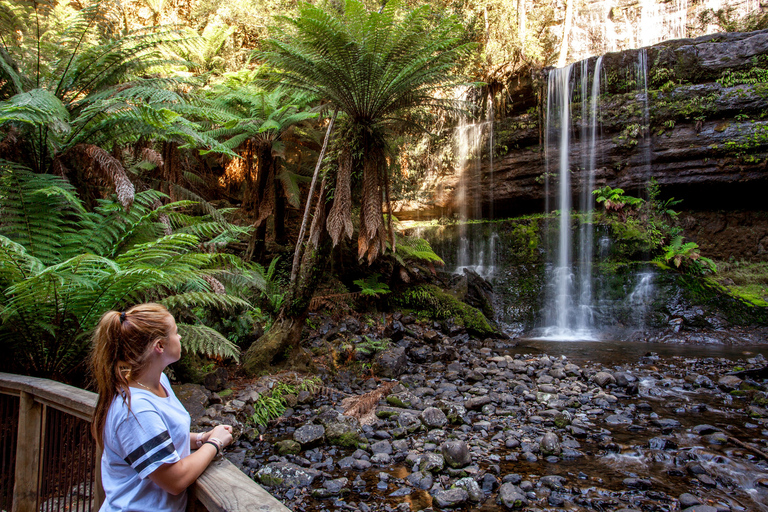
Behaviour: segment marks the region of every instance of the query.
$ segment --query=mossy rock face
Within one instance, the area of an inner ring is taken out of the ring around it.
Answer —
[[[435,320],[442,320],[453,318],[457,324],[464,326],[471,333],[482,336],[492,335],[496,332],[482,313],[478,310],[460,301],[453,296],[434,285],[425,284],[406,289],[394,295],[391,299],[394,304],[400,307],[417,311]]]
[[[278,442],[274,445],[279,455],[297,454],[301,452],[301,445],[297,442],[293,440],[289,439]]]

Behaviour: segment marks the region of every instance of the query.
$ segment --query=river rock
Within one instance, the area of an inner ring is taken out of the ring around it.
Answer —
[[[422,427],[421,421],[417,415],[411,412],[405,411],[398,415],[397,421],[399,426],[409,433],[412,433],[418,430]]]
[[[505,483],[500,486],[498,497],[498,502],[508,509],[518,509],[527,506],[528,501],[525,495],[511,483]]]
[[[329,443],[340,446],[349,447],[356,447],[361,440],[361,431],[359,421],[355,418],[350,416],[346,416],[334,410],[330,409],[319,416],[318,419],[325,428],[325,436]]]
[[[274,487],[297,488],[303,488],[308,487],[321,475],[320,471],[309,468],[303,468],[295,464],[284,462],[274,462],[266,465],[257,472],[256,476],[263,485]]]
[[[491,398],[487,395],[484,395],[471,398],[464,403],[464,406],[469,410],[479,410],[485,405],[491,403]]]
[[[697,497],[689,493],[685,493],[680,495],[678,499],[680,503],[681,508],[687,508],[702,504],[701,500]]]
[[[304,448],[313,446],[322,442],[325,435],[325,428],[321,425],[311,424],[307,424],[300,427],[294,432],[293,437],[295,441],[301,444]]]
[[[541,452],[545,455],[557,455],[561,453],[561,448],[558,436],[552,432],[545,433],[540,442],[540,448]]]
[[[712,506],[706,505],[696,505],[685,509],[681,512],[719,512],[718,508]]]
[[[469,477],[465,477],[460,479],[455,482],[454,486],[466,490],[469,500],[476,503],[481,502],[484,498],[484,494],[480,486],[473,478]]]
[[[418,457],[418,470],[424,473],[428,472],[435,473],[439,472],[445,467],[445,462],[442,455],[435,453],[426,453]]]
[[[291,439],[289,439],[280,441],[275,444],[275,447],[279,455],[296,454],[301,453],[301,444]]]
[[[468,500],[468,494],[466,490],[462,488],[452,488],[454,489],[443,490],[439,490],[433,493],[432,496],[436,505],[440,508],[450,508],[458,506],[464,503]]]
[[[423,424],[430,429],[441,428],[447,424],[448,420],[445,414],[440,409],[433,407],[428,407],[421,413],[420,417]]]
[[[441,450],[445,463],[452,468],[458,468],[466,466],[472,462],[472,457],[468,445],[463,441],[446,441],[441,446]]]
[[[407,360],[405,348],[395,346],[379,353],[375,357],[372,365],[372,369],[376,375],[388,378],[395,378],[401,375],[405,370]]]
[[[375,454],[380,454],[393,455],[393,448],[390,442],[385,440],[382,440],[371,445],[370,450]]]
[[[726,375],[719,378],[718,381],[718,386],[725,391],[729,391],[738,390],[743,380],[733,375]]]
[[[206,374],[203,380],[204,387],[213,392],[221,391],[227,388],[228,380],[228,372],[226,368],[218,367],[213,372]]]
[[[603,387],[612,384],[616,384],[616,378],[611,374],[607,372],[601,371],[594,375],[593,380],[598,386]]]

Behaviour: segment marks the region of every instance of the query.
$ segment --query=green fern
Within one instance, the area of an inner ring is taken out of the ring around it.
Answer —
[[[181,232],[165,235],[153,206],[162,195],[154,191],[138,193],[132,209],[126,212],[115,200],[102,200],[93,212],[86,212],[70,185],[61,178],[36,174],[17,165],[0,162],[0,198],[4,205],[4,215],[0,221],[0,345],[12,355],[3,365],[17,364],[29,373],[66,378],[79,369],[89,348],[89,334],[104,311],[124,308],[136,302],[155,301],[163,303],[181,320],[194,317],[184,313],[193,308],[203,308],[234,315],[251,307],[243,291],[246,283],[259,282],[257,273],[232,254],[198,251],[206,242],[221,237],[210,225],[196,234]],[[180,320],[179,327],[186,338],[181,342],[187,350],[220,357],[238,357],[235,346],[215,331],[201,324],[188,325]],[[194,216],[181,214],[175,219],[179,227],[204,225]],[[159,207],[159,211],[175,214],[177,208],[190,208],[191,202],[184,201]],[[213,293],[210,278],[222,279],[227,293]],[[39,235],[44,228],[46,236]]]

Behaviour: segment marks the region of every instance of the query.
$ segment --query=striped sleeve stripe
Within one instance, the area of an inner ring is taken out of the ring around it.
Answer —
[[[170,441],[167,445],[158,450],[148,457],[134,468],[138,472],[136,473],[141,473],[146,467],[162,460],[168,456],[176,452],[173,445]]]
[[[154,449],[170,440],[169,432],[166,430],[146,442],[127,455],[124,460],[130,465],[133,466],[144,456]]]

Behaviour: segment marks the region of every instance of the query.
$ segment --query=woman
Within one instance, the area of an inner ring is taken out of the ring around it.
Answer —
[[[99,393],[92,426],[93,434],[103,451],[101,466],[103,485],[106,497],[100,512],[126,511],[181,512],[186,509],[187,498],[185,491],[200,475],[214,458],[232,441],[232,426],[220,425],[205,434],[190,433],[190,416],[176,397],[163,370],[181,357],[180,338],[174,318],[162,305],[148,303],[137,305],[123,312],[111,311],[102,316],[95,332],[92,367]]]

